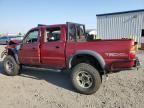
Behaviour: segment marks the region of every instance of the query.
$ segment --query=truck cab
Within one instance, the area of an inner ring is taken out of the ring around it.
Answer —
[[[66,42],[65,35],[65,25],[56,25],[54,26],[39,26],[30,30],[26,35],[20,47],[20,49],[18,53],[18,57],[21,64],[34,65],[42,65],[42,64],[52,68],[53,67],[59,68],[64,66],[65,64],[65,40]]]
[[[23,40],[18,53],[19,62],[22,64],[29,65],[44,65],[49,68],[60,68],[58,69],[66,68],[67,62],[66,64],[67,55],[74,53],[75,51],[74,52],[76,45],[76,38],[80,41],[81,38],[80,37],[76,36],[76,31],[74,31],[76,27],[80,29],[83,34],[85,34],[85,29],[84,25],[80,24],[70,23],[66,23],[68,24],[54,25],[48,25],[50,26],[42,25],[38,25],[38,27],[34,28],[29,31],[28,32]],[[83,37],[82,38],[84,38],[83,41],[87,38]]]

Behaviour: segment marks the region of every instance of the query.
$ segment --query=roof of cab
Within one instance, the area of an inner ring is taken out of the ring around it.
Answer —
[[[44,26],[49,27],[53,27],[62,26],[66,26],[66,24],[58,24],[50,25],[38,24],[38,26],[36,27],[34,27],[30,30],[37,29],[39,27],[46,27]]]

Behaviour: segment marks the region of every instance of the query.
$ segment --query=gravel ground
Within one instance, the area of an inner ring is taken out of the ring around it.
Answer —
[[[1,90],[0,97],[0,107],[3,108],[144,108],[144,73],[143,68],[142,68],[138,70],[122,71],[119,73],[114,73],[109,75],[109,80],[105,80],[105,78],[103,78],[103,82],[99,90],[95,94],[91,95],[85,95],[75,92],[70,81],[69,75],[66,73],[55,72],[43,69],[28,68],[24,68],[21,75],[12,77],[3,75],[4,74],[0,74],[0,86]],[[144,63],[144,52],[142,51],[138,51],[138,55],[142,63],[143,65]],[[0,72],[2,73],[3,69],[2,68],[2,61],[0,64]],[[2,47],[0,47],[0,51],[2,51]]]

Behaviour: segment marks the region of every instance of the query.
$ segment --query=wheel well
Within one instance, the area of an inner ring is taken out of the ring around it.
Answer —
[[[10,56],[14,57],[15,60],[15,56],[13,51],[9,50],[8,51],[8,55],[12,55]]]
[[[100,73],[101,75],[104,74],[103,70],[99,62],[94,56],[87,54],[82,54],[78,55],[74,56],[74,57],[71,62],[71,68],[72,68],[76,65],[80,63],[86,63],[90,64],[96,68]]]

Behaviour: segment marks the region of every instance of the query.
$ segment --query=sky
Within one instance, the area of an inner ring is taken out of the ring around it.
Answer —
[[[25,33],[30,29],[33,27],[37,26],[37,24],[48,24],[46,25],[53,24],[63,24],[67,22],[74,22],[84,24],[86,25],[86,28],[95,28],[96,30],[96,14],[100,14],[107,13],[125,11],[131,10],[144,9],[144,0],[0,0],[0,33],[16,33],[18,32]]]

